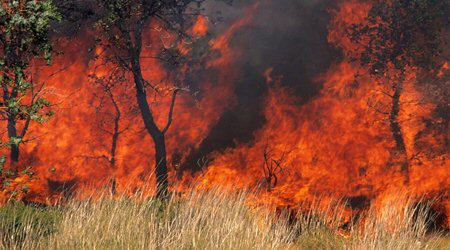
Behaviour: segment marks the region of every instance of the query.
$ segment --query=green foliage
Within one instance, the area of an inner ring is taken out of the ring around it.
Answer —
[[[3,64],[11,68],[18,67],[20,70],[26,68],[30,60],[34,57],[41,57],[50,63],[52,49],[48,34],[50,30],[50,22],[54,20],[59,20],[60,17],[54,5],[52,0],[35,1],[33,0],[28,0],[24,1],[9,1],[0,7],[0,30],[2,30],[1,40],[4,57],[2,60]]]
[[[32,170],[32,166],[28,166],[19,173],[17,173],[10,169],[5,169],[3,168],[6,158],[3,154],[0,158],[0,192],[3,192],[3,195],[8,195],[7,199],[11,201],[15,200],[20,199],[19,195],[24,195],[28,193],[30,189],[28,185],[33,179],[35,174]],[[22,177],[25,176],[28,178],[22,179],[21,183],[16,183],[15,185],[11,185],[11,182],[14,182],[15,178]]]
[[[349,36],[354,43],[359,45],[358,49],[354,53],[353,57],[364,65],[369,66],[373,74],[383,73],[388,70],[391,64],[395,70],[404,70],[406,65],[429,69],[436,65],[434,65],[436,57],[441,51],[442,37],[442,31],[449,28],[449,18],[450,1],[446,0],[395,0],[391,1],[381,0],[376,0],[364,23],[353,25],[349,31]]]
[[[19,145],[20,142],[21,144],[22,139],[18,137],[11,137],[9,141],[8,146],[12,146],[15,145],[15,146]]]
[[[10,169],[4,169],[4,165],[6,162],[6,155],[0,155],[0,192],[8,192],[9,196],[9,200],[15,200],[19,194],[24,194],[28,193],[29,189],[28,183],[32,180],[34,176],[34,172],[32,170],[32,166],[27,167],[20,172],[20,174]],[[17,145],[21,142],[21,138],[12,137],[7,143],[0,142],[0,147],[11,147],[11,145]],[[9,183],[16,178],[20,176],[20,175],[24,175],[28,176],[27,181],[20,184],[14,187]]]
[[[0,143],[0,147],[8,147],[11,151],[11,161],[18,161],[19,144],[25,142],[24,137],[31,121],[41,123],[47,121],[53,113],[49,109],[51,105],[49,101],[42,97],[43,83],[39,84],[34,82],[29,67],[30,62],[42,60],[49,64],[52,56],[52,46],[49,36],[51,29],[51,22],[60,20],[60,17],[54,5],[52,0],[25,0],[21,1],[11,0],[0,3],[0,82],[2,101],[0,105],[0,115],[7,119],[8,140]],[[8,193],[11,199],[15,199],[21,194],[26,194],[29,190],[27,182],[15,183],[13,179],[27,174],[29,182],[34,174],[28,166],[21,173],[17,173],[17,169],[3,169],[6,159],[3,154],[0,158],[0,191]],[[22,126],[17,126],[19,122]]]
[[[3,168],[4,165],[6,161],[6,157],[5,155],[1,155],[0,158],[0,175],[2,174]]]
[[[102,31],[104,37],[99,37],[99,42],[104,38],[108,45],[114,48],[115,53],[134,53],[139,54],[142,46],[142,31],[147,22],[151,19],[156,20],[160,24],[163,29],[172,31],[181,38],[186,38],[189,36],[185,32],[184,27],[189,27],[195,19],[195,14],[200,12],[200,4],[205,0],[173,0],[169,1],[165,0],[145,1],[123,0],[95,0],[98,7],[96,11],[97,20],[95,27]],[[191,15],[184,15],[186,10],[190,11]],[[197,2],[197,7],[196,7],[190,3]],[[127,63],[123,58],[121,64]]]
[[[34,121],[41,123],[48,121],[49,118],[53,115],[53,111],[49,110],[44,113],[39,113],[39,110],[40,111],[51,106],[51,103],[47,100],[41,97],[38,97],[36,101],[31,105],[30,106],[26,106],[23,111],[27,113],[31,120]]]
[[[22,169],[22,174],[27,175],[31,178],[34,176],[34,172],[31,171],[32,166],[30,166],[26,167],[23,171]]]
[[[54,114],[49,109],[51,105],[49,101],[42,97],[43,83],[37,84],[31,76],[31,72],[29,65],[31,61],[44,61],[49,65],[52,57],[52,44],[49,37],[51,30],[51,22],[60,20],[60,16],[55,7],[52,0],[28,0],[18,1],[15,0],[11,1],[3,1],[0,7],[0,78],[1,92],[2,99],[0,113],[7,121],[9,142],[1,145],[11,147],[11,152],[18,151],[19,144],[24,142],[24,137],[31,121],[41,123],[46,121]],[[18,161],[18,153],[14,157],[13,161]],[[17,124],[22,123],[19,130]]]

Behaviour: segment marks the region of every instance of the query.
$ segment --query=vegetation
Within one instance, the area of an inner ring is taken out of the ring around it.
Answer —
[[[443,48],[446,44],[445,32],[448,32],[450,23],[448,18],[450,11],[450,1],[430,0],[396,0],[390,1],[376,0],[363,23],[353,25],[349,31],[350,40],[357,45],[352,53],[352,58],[358,61],[364,66],[368,66],[370,74],[382,81],[387,89],[382,92],[390,98],[389,111],[379,111],[388,116],[389,125],[395,144],[393,159],[398,162],[405,177],[405,183],[409,182],[409,160],[405,145],[405,141],[399,116],[404,83],[409,69],[416,68],[426,71],[432,71],[440,68],[447,60]],[[442,89],[441,93],[446,92]]]
[[[10,169],[4,170],[5,156],[0,156],[0,195],[6,205],[0,208],[0,249],[268,249],[450,249],[450,239],[436,230],[430,235],[428,226],[433,215],[429,205],[417,206],[407,198],[397,197],[363,211],[349,222],[342,222],[343,205],[330,204],[326,210],[318,206],[309,207],[307,212],[276,211],[272,208],[249,205],[250,198],[259,194],[218,190],[169,194],[166,134],[171,127],[177,96],[182,90],[189,90],[189,86],[176,83],[170,86],[160,87],[143,76],[142,58],[162,61],[168,64],[182,64],[176,43],[193,41],[183,32],[200,12],[202,0],[182,0],[162,1],[106,0],[80,1],[81,5],[88,3],[94,6],[79,9],[90,28],[95,27],[95,45],[101,45],[103,63],[114,65],[115,70],[108,73],[106,77],[90,76],[109,99],[113,108],[111,129],[105,131],[112,136],[109,154],[100,156],[107,160],[111,169],[116,170],[118,136],[125,130],[120,125],[122,115],[119,101],[113,90],[131,78],[136,103],[146,132],[153,142],[155,153],[156,196],[151,198],[125,196],[117,198],[116,175],[112,175],[110,196],[85,200],[63,200],[59,206],[49,207],[27,205],[15,200],[19,193],[27,193],[34,174],[29,167],[19,170],[20,145],[28,140],[30,123],[45,123],[52,115],[51,104],[44,96],[45,82],[36,82],[33,76],[39,64],[50,64],[52,57],[52,44],[50,37],[52,22],[60,20],[60,16],[52,0],[5,0],[0,3],[0,84],[2,95],[0,102],[0,117],[6,126],[7,142],[0,142],[0,147],[9,147]],[[376,1],[364,23],[355,25],[349,31],[350,40],[358,45],[353,58],[370,69],[370,74],[387,82],[388,91],[384,91],[390,102],[387,114],[395,148],[392,159],[398,161],[407,183],[409,178],[409,160],[399,117],[404,83],[410,66],[430,72],[442,67],[446,59],[442,59],[443,28],[448,28],[449,1],[433,0]],[[278,159],[272,158],[268,145],[264,150],[263,169],[268,192],[272,191],[278,181],[277,175],[284,170],[284,154]],[[144,41],[145,31],[152,22],[159,24],[161,29],[175,34],[173,44],[159,48]],[[157,124],[150,96],[159,96],[161,91],[169,94],[170,104],[164,124]],[[143,55],[143,48],[156,48],[152,55]],[[448,103],[444,97],[443,113],[448,114]],[[446,119],[445,133],[448,129],[448,116],[435,115]],[[59,1],[62,7],[72,1]],[[63,12],[66,19],[75,17]]]
[[[0,238],[2,249],[9,248],[20,245],[27,241],[31,241],[40,239],[40,237],[44,237],[55,232],[56,227],[55,226],[58,222],[61,216],[61,210],[54,208],[44,208],[46,209],[26,205],[20,202],[15,203],[11,203],[0,209]]]
[[[377,214],[369,212],[369,217],[363,222],[355,224],[345,231],[340,228],[339,207],[329,207],[328,211],[300,213],[294,217],[288,213],[276,213],[266,208],[255,208],[247,204],[249,193],[225,194],[219,190],[205,192],[194,192],[182,198],[173,196],[166,202],[156,199],[138,201],[127,198],[113,200],[106,197],[96,202],[71,200],[64,207],[54,208],[38,208],[28,207],[21,204],[12,204],[0,210],[2,248],[45,249],[299,249],[446,249],[449,245],[448,238],[426,235],[426,218],[427,209],[417,210],[409,202],[404,208],[394,209],[405,199],[395,199],[388,202]]]
[[[2,100],[0,106],[0,113],[1,119],[6,121],[9,141],[5,144],[10,147],[10,159],[13,164],[19,162],[19,144],[23,142],[31,121],[42,122],[47,120],[53,113],[48,109],[51,103],[42,96],[43,87],[45,82],[37,83],[33,81],[33,67],[29,64],[34,61],[44,60],[48,65],[52,57],[52,44],[49,37],[51,21],[59,20],[59,15],[51,0],[38,1],[32,0],[24,1],[2,1],[0,8],[0,82],[2,90]]]
[[[192,18],[192,15],[185,15],[184,12],[192,1],[142,1],[120,0],[110,1],[98,0],[98,17],[97,26],[103,35],[99,39],[103,37],[104,46],[112,55],[105,58],[107,62],[113,62],[131,74],[134,81],[136,100],[146,131],[153,140],[155,152],[155,171],[157,195],[162,198],[168,194],[168,172],[166,152],[166,133],[171,126],[174,107],[177,95],[184,88],[180,86],[169,86],[172,98],[170,110],[167,115],[167,123],[163,126],[158,126],[151,105],[148,101],[148,93],[159,94],[164,90],[144,78],[141,59],[146,57],[175,64],[179,62],[179,53],[163,46],[155,51],[157,55],[143,56],[143,36],[146,25],[150,22],[155,22],[161,25],[163,29],[173,33],[177,40],[185,36],[183,28],[188,18]]]
[[[0,103],[0,120],[5,121],[7,133],[7,141],[0,141],[0,147],[9,147],[10,154],[9,159],[11,163],[9,169],[3,169],[7,159],[4,155],[0,156],[0,193],[5,192],[9,194],[10,198],[15,198],[20,194],[28,193],[27,184],[34,174],[31,170],[31,165],[19,170],[20,144],[26,142],[27,133],[32,122],[42,123],[48,120],[53,114],[50,108],[51,104],[44,96],[44,87],[46,80],[38,82],[33,79],[33,74],[35,74],[40,64],[49,65],[52,58],[52,43],[49,37],[51,30],[51,22],[61,19],[51,0],[36,1],[32,0],[22,1],[1,1],[0,6],[0,86],[2,91]],[[27,180],[17,185],[10,185],[13,180],[22,176]]]

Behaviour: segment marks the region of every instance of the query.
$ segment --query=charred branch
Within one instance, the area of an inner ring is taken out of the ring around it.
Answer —
[[[278,175],[284,171],[288,167],[285,165],[285,161],[286,151],[283,151],[281,156],[277,159],[272,158],[272,150],[269,149],[268,141],[264,147],[263,154],[264,160],[262,166],[267,191],[271,191],[278,183]]]

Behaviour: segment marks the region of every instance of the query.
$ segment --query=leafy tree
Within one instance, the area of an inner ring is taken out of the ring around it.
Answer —
[[[157,95],[161,90],[155,85],[143,78],[141,62],[143,42],[143,31],[147,24],[152,21],[158,22],[163,28],[171,32],[179,38],[185,37],[184,28],[188,19],[193,17],[196,13],[190,13],[190,15],[184,15],[185,11],[193,1],[199,3],[203,1],[183,0],[165,0],[157,1],[141,0],[137,1],[131,0],[98,0],[98,11],[99,19],[97,25],[103,33],[108,44],[106,46],[117,64],[131,73],[134,83],[136,99],[146,130],[153,140],[155,151],[155,171],[157,196],[164,198],[168,191],[168,170],[167,165],[165,136],[172,123],[172,116],[177,94],[184,88],[175,86],[171,89],[172,97],[170,109],[165,126],[160,127],[156,124],[154,114],[148,101],[148,93],[152,92]],[[166,48],[162,48],[157,55],[151,57],[154,59],[176,64],[180,57],[172,50]]]
[[[413,68],[431,71],[443,65],[442,50],[444,42],[442,33],[449,28],[449,11],[450,1],[446,0],[376,0],[364,21],[358,24],[354,24],[349,30],[349,36],[352,42],[356,44],[356,48],[352,53],[352,57],[364,66],[368,66],[371,75],[386,79],[392,93],[387,93],[391,100],[390,109],[388,113],[390,129],[395,143],[395,158],[399,159],[401,170],[405,177],[405,182],[409,182],[409,163],[401,123],[398,118],[401,106],[400,100],[402,93],[407,70]]]
[[[42,93],[45,82],[37,83],[33,80],[30,63],[34,61],[43,60],[49,65],[52,55],[52,45],[49,39],[49,34],[51,30],[50,25],[53,20],[59,20],[59,16],[53,4],[52,0],[2,0],[0,7],[0,81],[2,97],[2,101],[0,105],[0,114],[2,119],[6,120],[8,136],[9,141],[5,144],[10,147],[10,157],[11,163],[15,165],[19,159],[19,145],[23,142],[31,122],[43,123],[53,114],[49,109],[51,103],[43,97]],[[15,172],[18,171],[16,166]]]

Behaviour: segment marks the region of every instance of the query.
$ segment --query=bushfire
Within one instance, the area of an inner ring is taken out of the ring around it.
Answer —
[[[376,206],[394,194],[402,192],[418,199],[429,199],[443,218],[440,225],[450,229],[450,165],[447,160],[449,151],[448,117],[449,61],[442,60],[431,70],[425,71],[413,65],[406,65],[396,120],[400,127],[404,150],[399,150],[393,131],[393,100],[396,90],[390,87],[391,75],[381,73],[374,76],[372,67],[356,62],[352,54],[374,41],[362,40],[368,44],[355,43],[347,32],[355,25],[364,23],[375,1],[343,0],[327,7],[329,18],[327,41],[339,54],[327,70],[315,76],[313,82],[319,90],[313,97],[305,99],[292,89],[287,77],[277,73],[277,64],[259,71],[265,89],[261,107],[262,125],[252,131],[249,140],[241,141],[236,138],[231,145],[202,155],[198,153],[203,141],[210,135],[224,114],[239,102],[235,91],[246,73],[240,62],[247,52],[233,39],[237,34],[253,27],[261,9],[266,8],[270,1],[261,1],[247,6],[227,25],[216,23],[207,15],[200,15],[184,30],[189,38],[175,39],[176,35],[156,20],[145,23],[140,61],[144,78],[154,90],[147,98],[157,125],[162,128],[170,120],[165,139],[169,172],[169,191],[182,193],[194,189],[209,189],[218,186],[241,189],[258,189],[258,194],[251,202],[275,207],[297,209],[318,199],[325,201],[341,200],[346,203],[347,215],[356,214],[372,205]],[[113,195],[141,193],[154,195],[155,146],[145,129],[135,97],[133,75],[108,57],[111,52],[95,38],[100,36],[95,29],[81,28],[74,36],[54,34],[55,50],[62,52],[54,57],[50,67],[36,59],[30,63],[30,79],[43,85],[41,92],[52,104],[53,117],[42,124],[32,124],[20,145],[20,158],[17,164],[6,161],[4,169],[25,169],[5,179],[0,196],[2,203],[13,198],[45,204],[56,204],[63,197],[73,195],[80,199],[111,191]],[[448,59],[449,47],[441,49]],[[172,49],[178,52],[178,57],[170,57]],[[1,120],[2,129],[6,131],[6,120]],[[4,132],[2,141],[9,141]],[[192,162],[192,155],[201,155]],[[8,148],[3,148],[4,153],[9,154]],[[229,131],[219,131],[226,136]]]

